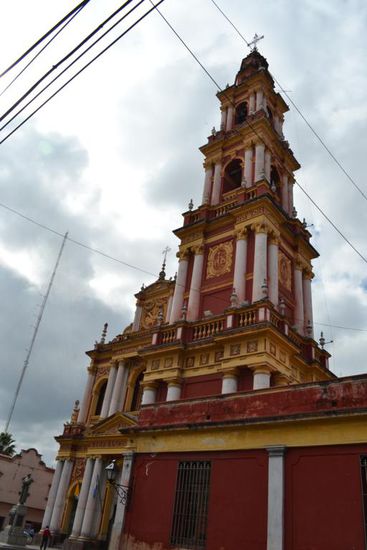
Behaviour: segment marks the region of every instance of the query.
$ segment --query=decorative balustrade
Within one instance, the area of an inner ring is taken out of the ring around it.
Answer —
[[[238,326],[240,327],[244,327],[256,324],[257,320],[257,309],[250,309],[252,310],[247,310],[240,313],[239,312],[238,319]]]
[[[224,329],[225,321],[224,317],[219,319],[214,320],[204,323],[202,323],[193,327],[193,340],[197,340],[207,338],[212,336],[223,331]]]
[[[170,328],[172,329],[167,329],[162,331],[160,337],[160,342],[161,344],[165,344],[170,343],[176,340],[176,329],[174,328]]]

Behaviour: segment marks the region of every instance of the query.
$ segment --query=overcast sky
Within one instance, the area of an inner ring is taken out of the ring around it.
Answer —
[[[164,246],[171,246],[166,274],[175,275],[177,242],[170,230],[181,225],[181,215],[192,197],[196,206],[200,203],[203,181],[202,156],[197,147],[205,143],[213,125],[220,126],[216,88],[156,13],[152,13],[74,81],[0,147],[0,202],[70,237],[153,274],[160,271]],[[216,0],[248,40],[256,33],[266,35],[258,48],[269,62],[269,68],[358,185],[367,193],[365,175],[367,120],[366,26],[367,6],[365,0],[264,0],[257,2],[238,0]],[[135,301],[133,294],[155,278],[67,242],[10,428],[19,448],[36,447],[50,466],[58,449],[53,436],[61,433],[75,400],[82,397],[88,359],[84,354],[99,339],[104,322],[109,322],[109,337],[113,337],[131,323]],[[41,304],[62,239],[0,207],[0,284],[1,294],[0,339],[1,357],[0,422],[3,429]],[[322,257],[314,263],[316,277],[313,283],[315,334],[323,330],[333,357],[330,368],[339,376],[366,372],[367,347],[367,265],[356,255],[298,189],[294,197],[299,216],[314,224],[312,241]],[[311,196],[358,249],[367,257],[366,228],[367,204],[313,136],[293,107],[286,116],[285,135],[302,167],[295,176]],[[232,83],[242,59],[250,50],[209,0],[165,0],[160,9],[220,84]],[[0,26],[0,70],[4,69],[76,4],[77,0],[17,0],[3,5]],[[1,113],[27,88],[118,6],[119,0],[92,0],[28,71],[0,97]],[[17,72],[0,79],[0,92]],[[111,36],[115,37],[127,27],[126,21]],[[110,37],[99,44],[96,53],[109,43]]]

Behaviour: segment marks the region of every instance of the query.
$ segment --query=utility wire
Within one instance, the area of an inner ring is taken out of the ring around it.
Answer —
[[[5,205],[4,203],[0,203],[0,207],[39,227],[68,241],[74,244],[99,255],[103,256],[103,257],[140,272],[152,276],[156,278],[157,274],[130,263],[129,263],[88,245],[78,240],[71,238],[68,233],[66,235],[44,224],[37,221],[30,217],[25,215],[17,210]],[[363,332],[367,332],[367,329],[353,327],[349,327],[337,325],[333,325],[329,323],[322,323],[314,321],[312,324],[346,330]],[[223,303],[229,303],[225,299],[218,297],[212,297]],[[184,287],[186,285],[180,285]]]
[[[295,178],[293,174],[285,167],[285,169],[302,191],[322,215],[331,225],[344,240],[367,265],[367,259],[351,242],[341,231],[323,210],[317,204]],[[225,92],[217,83],[210,73],[198,59],[182,38],[167,20],[158,8],[157,12],[162,18],[189,52],[195,60],[215,84],[219,90],[233,106],[235,106],[233,101],[228,96]],[[245,122],[254,133],[261,141],[265,146],[264,140],[250,122],[246,118]],[[277,160],[281,162],[281,160],[278,156],[274,155]],[[154,5],[153,1],[150,0],[151,4]],[[238,134],[239,134],[238,130],[234,129]]]
[[[39,39],[15,61],[6,69],[0,74],[0,78],[6,74],[18,64],[30,53],[49,36],[78,10],[86,5],[90,0],[84,0],[76,6],[45,34]]]
[[[68,80],[54,92],[54,93],[29,115],[0,141],[0,145],[4,142],[21,127],[31,118],[54,97],[71,82],[80,74],[101,56],[115,44],[119,40],[124,36],[141,21],[155,9],[155,7],[153,7],[144,14],[129,27],[112,42],[78,71]],[[122,19],[126,17],[138,6],[146,0],[140,0],[140,2],[129,11]],[[160,0],[157,5],[158,6],[166,0]],[[0,130],[1,130],[6,126],[3,126]],[[110,30],[105,32],[109,32]]]
[[[324,141],[305,116],[300,109],[282,86],[276,77],[269,70],[269,73],[272,77],[275,82],[290,102],[317,139],[344,174],[362,196],[367,202],[367,197],[366,193],[362,190],[343,166]],[[250,44],[236,26],[231,20],[223,11],[214,0],[210,0],[212,3],[229,23],[240,37],[244,41],[249,48]]]
[[[134,0],[126,0],[125,2],[87,36],[65,56],[62,58],[55,64],[37,81],[33,85],[0,117],[0,121],[4,120],[24,99],[37,88],[40,84],[66,61],[94,36],[107,23],[121,11],[129,4]],[[97,40],[92,46],[98,42]]]
[[[56,38],[73,20],[82,10],[86,4],[84,4],[73,14],[71,18],[64,23],[64,24],[57,32],[33,57],[25,66],[10,82],[0,93],[0,98],[14,83],[26,70],[40,55]]]

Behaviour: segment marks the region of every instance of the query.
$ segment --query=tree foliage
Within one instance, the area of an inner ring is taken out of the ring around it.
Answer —
[[[0,435],[0,453],[10,456],[13,456],[15,453],[15,441],[13,438],[12,434],[5,432],[1,432]]]

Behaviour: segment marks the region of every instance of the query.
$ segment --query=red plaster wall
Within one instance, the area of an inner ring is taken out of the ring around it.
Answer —
[[[222,380],[222,376],[217,374],[212,374],[214,375],[198,376],[189,378],[185,380],[183,385],[182,392],[182,398],[189,398],[206,396],[217,395],[221,393]]]
[[[238,391],[249,391],[253,389],[253,373],[250,369],[246,368],[241,368],[239,372],[238,381]]]
[[[251,548],[251,550],[266,550],[267,480],[267,454],[265,450],[221,453],[198,453],[150,455],[141,455],[136,458],[134,469],[134,484],[124,529],[126,546],[130,550],[137,548],[156,548],[165,549],[170,548],[169,543],[175,495],[177,469],[179,460],[212,460],[212,465],[209,495],[207,536],[206,550],[237,550],[241,548]]]
[[[363,550],[365,547],[363,525],[363,515],[361,491],[360,462],[360,454],[367,454],[367,445],[359,446],[288,449],[286,456],[286,481],[285,488],[286,494],[285,517],[285,550]]]
[[[215,315],[223,313],[226,308],[230,307],[230,296],[232,292],[232,281],[227,288],[222,290],[203,295],[201,305],[201,316],[203,316],[203,312],[209,310]],[[210,318],[207,319],[210,321]]]
[[[164,402],[166,401],[167,393],[167,384],[163,382],[161,382],[158,387],[157,390],[156,398],[156,402]]]

